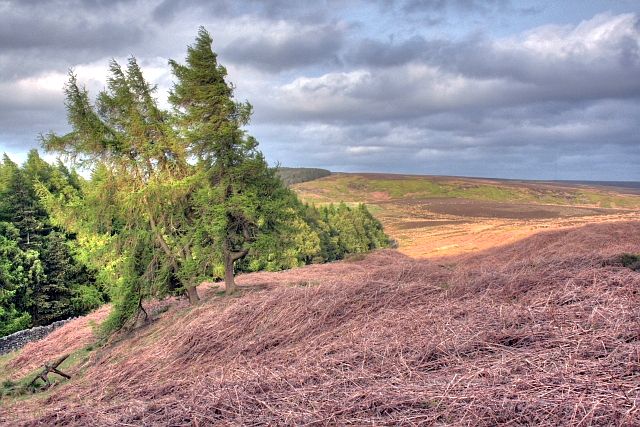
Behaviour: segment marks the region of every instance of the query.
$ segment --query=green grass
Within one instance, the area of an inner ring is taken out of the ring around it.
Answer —
[[[376,215],[384,211],[384,208],[376,204],[367,203],[367,205],[366,206],[370,213],[375,216]]]
[[[636,254],[631,254],[625,253],[627,254],[623,254],[619,257],[621,262],[623,266],[631,269],[635,271],[640,271],[640,255]]]
[[[14,351],[0,356],[0,382],[6,381],[9,377],[10,372],[7,366],[9,362],[15,358],[19,353],[19,351]]]
[[[35,387],[28,387],[32,381],[42,370],[41,366],[33,370],[15,382],[9,379],[10,372],[6,365],[18,355],[18,351],[0,357],[0,366],[2,374],[0,377],[0,401],[7,398],[13,398],[19,400],[23,400],[27,398],[37,391],[42,391],[44,384],[40,379]],[[72,369],[81,365],[89,359],[90,354],[93,350],[93,346],[88,346],[73,353],[59,365],[58,369],[63,372],[68,373]],[[54,385],[70,381],[54,373],[48,375],[52,385]],[[51,361],[42,361],[44,363]]]
[[[454,198],[460,198],[504,202],[530,202],[534,201],[561,204],[566,200],[551,193],[539,195],[533,194],[526,188],[504,187],[486,184],[471,184],[464,182],[438,182],[424,178],[388,179],[368,179],[357,178],[357,185],[352,185],[349,189],[384,192],[394,199]]]
[[[342,201],[354,203],[361,202],[374,202],[383,194],[394,200],[417,200],[433,198],[457,198],[485,201],[536,204],[548,204],[570,206],[592,206],[606,208],[640,208],[640,196],[618,194],[602,190],[543,185],[521,185],[514,183],[490,183],[461,179],[435,179],[428,177],[417,177],[409,176],[394,178],[384,178],[353,174],[339,174],[295,186],[302,198],[310,202],[323,203]]]
[[[632,209],[640,207],[639,205],[637,196],[626,196],[588,190],[578,192],[578,200],[586,204],[591,204],[609,208],[619,208]]]

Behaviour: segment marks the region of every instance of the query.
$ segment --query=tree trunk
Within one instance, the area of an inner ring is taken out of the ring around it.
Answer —
[[[235,260],[233,259],[232,254],[225,251],[224,257],[225,277],[225,294],[231,294],[236,291],[236,286],[234,276],[234,264]]]
[[[195,286],[191,286],[186,288],[187,295],[189,299],[190,304],[193,305],[197,304],[200,300],[200,298],[198,294],[197,289]]]

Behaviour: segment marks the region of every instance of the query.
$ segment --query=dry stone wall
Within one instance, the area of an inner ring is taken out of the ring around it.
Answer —
[[[8,353],[21,348],[30,342],[42,339],[54,330],[62,326],[74,318],[58,321],[46,326],[40,326],[16,332],[10,335],[0,338],[0,355]]]

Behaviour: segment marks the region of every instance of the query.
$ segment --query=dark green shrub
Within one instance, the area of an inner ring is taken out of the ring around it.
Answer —
[[[636,254],[631,254],[625,253],[627,254],[622,254],[619,258],[620,262],[623,266],[635,271],[640,271],[640,255]]]

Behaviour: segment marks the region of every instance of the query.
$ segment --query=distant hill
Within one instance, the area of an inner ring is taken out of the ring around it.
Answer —
[[[544,229],[555,229],[597,222],[636,220],[640,218],[640,192],[633,188],[633,183],[607,182],[552,182],[480,178],[372,173],[333,173],[328,177],[291,186],[303,201],[314,204],[337,203],[367,203],[369,210],[382,222],[386,233],[398,243],[401,252],[414,257],[418,257],[478,251],[515,241]]]
[[[566,180],[564,181],[550,181],[555,183],[588,187],[601,187],[623,193],[640,194],[640,182],[634,181],[586,181]]]
[[[330,170],[315,168],[301,168],[279,167],[277,173],[285,184],[288,186],[299,183],[310,181],[331,175]]]
[[[295,186],[295,189],[304,200],[322,203],[343,201],[373,203],[390,200],[421,201],[428,199],[454,198],[507,203],[518,203],[607,208],[640,209],[640,198],[634,191],[637,183],[625,182],[551,181],[534,181],[422,175],[410,175],[379,173],[333,173],[329,179]]]

